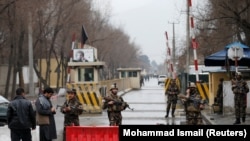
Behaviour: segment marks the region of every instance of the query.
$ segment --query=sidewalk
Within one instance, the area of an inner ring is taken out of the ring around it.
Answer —
[[[220,114],[214,113],[213,112],[210,108],[210,107],[207,108],[202,111],[202,113],[203,119],[208,123],[206,124],[213,125],[233,125],[233,124],[235,121],[235,116],[233,112],[225,112],[224,114]],[[250,113],[247,113],[246,118],[246,119],[245,123],[238,124],[241,125],[250,125]]]

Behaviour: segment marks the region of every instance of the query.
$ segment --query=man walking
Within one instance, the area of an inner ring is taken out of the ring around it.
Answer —
[[[31,102],[25,98],[25,93],[23,88],[17,88],[16,91],[16,95],[15,97],[9,104],[7,112],[7,118],[8,126],[10,130],[11,141],[32,141],[31,129],[35,131],[36,127],[35,113],[32,106]]]

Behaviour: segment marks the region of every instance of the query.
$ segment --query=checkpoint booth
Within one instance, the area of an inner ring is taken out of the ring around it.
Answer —
[[[139,89],[141,88],[140,83],[141,73],[142,69],[140,68],[118,68],[117,70],[119,74],[119,79],[128,78],[130,79],[130,81],[132,89]]]
[[[79,100],[84,106],[84,110],[90,113],[101,113],[102,111],[102,98],[99,91],[98,84],[97,86],[99,79],[99,70],[102,69],[105,64],[105,62],[101,62],[97,60],[97,49],[91,46],[85,45],[83,49],[73,49],[73,59],[72,57],[69,63],[68,61],[68,66],[70,71],[68,73],[68,80],[67,85],[66,83],[67,88],[72,89],[72,88],[76,89],[77,93],[77,96]],[[77,52],[78,54],[80,50],[84,53],[84,57],[85,59],[81,61],[77,61],[79,60],[79,56],[77,56]]]

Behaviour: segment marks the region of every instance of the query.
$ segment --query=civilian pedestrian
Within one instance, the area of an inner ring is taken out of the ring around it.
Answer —
[[[16,95],[15,97],[9,104],[7,112],[7,118],[8,128],[10,129],[10,133],[11,141],[32,141],[32,139],[31,130],[35,130],[36,129],[36,125],[35,112],[32,105],[31,101],[25,98],[25,92],[23,88],[17,88],[16,91]]]
[[[40,137],[40,141],[52,141],[52,140],[57,138],[57,135],[55,122],[54,115],[56,114],[56,110],[53,106],[50,99],[54,92],[52,88],[48,87],[46,88],[45,88],[42,94],[40,94],[35,103],[36,109],[37,123],[39,126]]]

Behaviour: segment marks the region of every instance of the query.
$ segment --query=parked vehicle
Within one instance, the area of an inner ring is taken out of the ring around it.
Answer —
[[[159,75],[158,78],[158,85],[162,83],[165,83],[166,78],[167,80],[167,75]]]
[[[9,101],[10,100],[8,100],[2,96],[0,94],[0,125],[2,126],[6,124],[7,124],[7,112]]]

